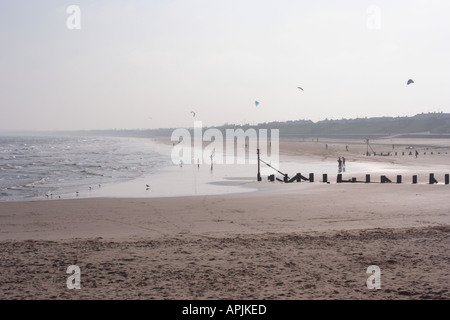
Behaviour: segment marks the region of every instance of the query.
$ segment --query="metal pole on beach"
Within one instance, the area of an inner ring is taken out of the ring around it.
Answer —
[[[257,179],[257,181],[261,181],[262,179],[261,180],[260,169],[260,151],[261,150],[257,149],[258,166]]]

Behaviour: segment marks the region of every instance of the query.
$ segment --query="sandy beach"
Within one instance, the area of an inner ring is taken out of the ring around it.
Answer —
[[[348,171],[342,173],[344,179],[365,178],[365,172],[351,172],[352,164],[371,167],[372,183],[336,183],[336,175],[330,176],[330,184],[321,183],[321,172],[315,172],[317,181],[287,184],[267,181],[256,182],[256,172],[251,172],[242,180],[236,179],[221,183],[243,188],[248,192],[177,197],[95,198],[0,203],[0,299],[320,299],[449,299],[450,270],[449,263],[450,230],[449,201],[450,185],[444,185],[444,175],[450,173],[450,150],[447,139],[403,139],[395,138],[371,142],[376,152],[393,153],[388,156],[365,156],[366,144],[360,140],[318,140],[285,139],[280,142],[280,160],[292,161],[336,162],[338,156],[346,156]],[[81,290],[68,290],[66,268],[75,264],[81,269]],[[373,264],[381,269],[381,289],[368,289],[366,282],[370,274],[365,272]],[[401,173],[404,183],[378,183],[382,174],[394,179]],[[410,144],[420,151],[419,157],[408,156]],[[439,184],[428,184],[428,173],[434,173]],[[411,184],[411,175],[418,175],[419,184]]]

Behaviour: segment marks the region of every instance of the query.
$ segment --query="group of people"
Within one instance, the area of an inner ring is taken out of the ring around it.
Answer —
[[[338,165],[339,169],[343,169],[341,168],[345,167],[345,157],[339,157],[337,161],[338,161]]]

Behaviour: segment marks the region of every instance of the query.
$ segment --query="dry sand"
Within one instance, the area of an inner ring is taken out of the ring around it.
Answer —
[[[414,141],[424,154],[417,158],[409,156],[365,157],[366,145],[360,141],[291,141],[280,142],[281,159],[334,159],[343,154],[350,163],[366,161],[394,174],[398,169],[405,177],[404,184],[297,183],[289,184],[262,182],[233,181],[245,187],[257,187],[258,191],[239,194],[147,199],[87,199],[0,203],[0,299],[398,299],[446,299],[450,297],[449,208],[450,186],[442,183],[444,173],[449,173],[450,153],[445,144],[449,140],[433,141]],[[68,290],[66,268],[77,264],[81,270],[81,290]],[[366,270],[372,264],[381,268],[381,289],[368,289]],[[426,179],[427,172],[435,172],[440,182],[436,185],[423,184],[411,185],[409,175],[420,174]],[[377,149],[391,149],[394,141],[399,152],[412,143],[410,139],[401,146],[398,140],[378,141]]]

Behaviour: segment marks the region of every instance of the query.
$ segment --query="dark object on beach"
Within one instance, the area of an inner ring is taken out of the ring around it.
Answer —
[[[409,85],[415,82],[411,79],[410,78],[407,82],[407,85]]]
[[[434,174],[435,173],[430,173],[429,178],[429,184],[436,184],[439,182],[435,179]]]

